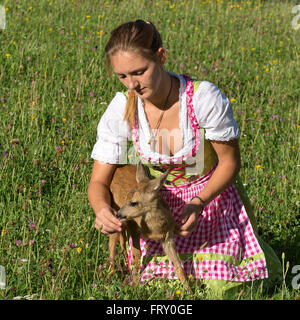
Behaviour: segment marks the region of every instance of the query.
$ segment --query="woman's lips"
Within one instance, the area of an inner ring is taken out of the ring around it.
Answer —
[[[143,94],[144,93],[145,87],[139,90],[137,90],[135,91],[139,94]]]

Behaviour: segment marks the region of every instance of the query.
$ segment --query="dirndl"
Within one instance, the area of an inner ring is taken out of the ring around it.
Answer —
[[[187,276],[194,279],[201,279],[207,283],[213,288],[222,288],[227,284],[235,284],[268,278],[268,272],[267,263],[278,271],[280,264],[272,248],[260,239],[253,227],[243,201],[246,195],[240,190],[240,184],[233,183],[206,206],[199,218],[195,230],[186,238],[174,235],[175,245],[182,265]],[[157,278],[177,279],[173,265],[164,254],[160,242],[152,240],[140,238],[141,255],[140,274],[141,282]],[[165,185],[160,189],[161,194],[168,204],[173,215],[176,223],[180,225],[182,210],[185,204],[201,192],[208,182],[216,167],[215,165],[208,173],[194,181],[183,185]],[[187,105],[188,113],[195,135],[195,144],[192,155],[198,150],[200,137],[200,128],[196,118],[192,102],[193,88],[193,81],[186,76]],[[137,123],[137,114],[132,131],[133,141],[138,157],[151,163],[151,159],[147,158],[142,152],[139,146]],[[132,242],[129,238],[128,258],[129,268],[132,264]],[[264,251],[268,253],[267,261]]]

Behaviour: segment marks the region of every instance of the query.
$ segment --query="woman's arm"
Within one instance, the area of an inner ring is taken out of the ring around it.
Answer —
[[[101,233],[108,234],[122,231],[122,223],[115,217],[115,213],[111,206],[111,199],[110,195],[109,188],[116,165],[112,164],[108,164],[102,163],[98,161],[94,161],[92,173],[90,181],[88,188],[88,198],[91,205],[94,211],[96,216],[95,223],[95,228],[98,229],[102,226]]]
[[[240,157],[240,153],[238,139],[227,141],[210,141],[217,154],[219,162],[217,167],[205,187],[198,196],[203,200],[206,205],[226,189],[229,185],[233,183],[240,169],[241,162]],[[202,214],[203,207],[200,200],[195,197],[193,200],[185,205],[183,209],[182,221],[182,225],[178,227],[177,233],[184,237],[188,237],[196,227],[199,214]]]
[[[213,147],[217,154],[219,162],[217,167],[205,187],[199,195],[202,200],[207,204],[211,201],[226,189],[229,185],[233,183],[240,169],[241,164],[240,155],[240,151],[239,146],[238,139],[227,141],[210,141]]]

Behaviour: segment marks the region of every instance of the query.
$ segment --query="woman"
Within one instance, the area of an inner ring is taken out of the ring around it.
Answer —
[[[165,70],[166,53],[159,33],[152,23],[137,20],[123,24],[113,31],[105,49],[108,65],[128,90],[124,93],[118,92],[113,99],[99,122],[97,140],[92,153],[94,164],[88,191],[89,201],[96,215],[95,227],[106,235],[121,231],[124,226],[115,216],[115,212],[110,206],[109,187],[116,165],[140,160],[149,167],[150,177],[156,177],[167,168],[172,167],[171,172],[161,192],[168,203],[178,226],[175,242],[186,273],[196,278],[201,278],[210,287],[224,290],[243,282],[267,278],[272,268],[276,274],[280,264],[272,249],[257,236],[254,218],[248,199],[238,178],[240,167],[240,155],[238,139],[240,132],[227,97],[212,83],[205,81],[195,81],[184,75],[178,75]],[[173,267],[163,260],[161,246],[154,241],[141,239],[142,256],[141,281],[157,276],[174,279]]]

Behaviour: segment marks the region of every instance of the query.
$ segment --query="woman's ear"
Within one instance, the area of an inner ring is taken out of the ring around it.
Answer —
[[[165,63],[166,59],[166,49],[161,47],[157,50],[157,54],[156,52],[159,62],[163,65]]]

